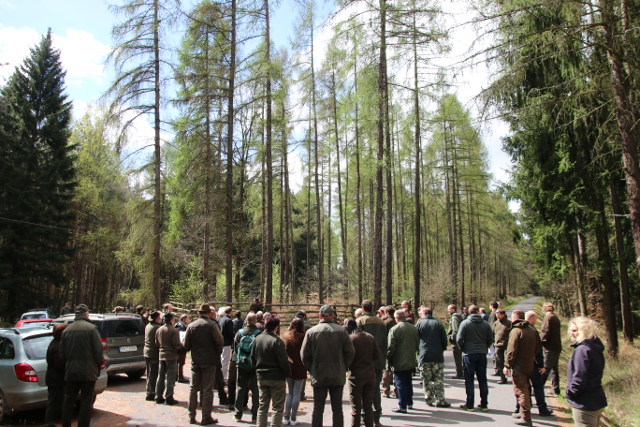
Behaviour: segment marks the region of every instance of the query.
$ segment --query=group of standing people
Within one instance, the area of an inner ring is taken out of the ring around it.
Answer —
[[[251,421],[261,427],[268,425],[269,407],[273,411],[271,425],[298,425],[297,413],[308,376],[313,390],[312,427],[322,426],[326,399],[331,399],[332,426],[343,427],[342,393],[348,380],[350,394],[352,427],[379,426],[382,413],[381,396],[391,397],[389,376],[393,378],[398,403],[392,412],[405,413],[413,409],[413,374],[419,370],[427,405],[438,408],[450,408],[444,394],[444,351],[451,345],[456,366],[455,379],[465,379],[466,401],[460,408],[466,411],[488,411],[487,354],[493,347],[494,375],[501,377],[497,384],[506,384],[510,375],[516,400],[515,425],[531,425],[531,389],[541,416],[552,415],[545,401],[544,385],[550,377],[553,394],[559,394],[558,360],[562,349],[560,322],[551,303],[545,303],[541,332],[536,329],[538,313],[513,310],[510,320],[496,301],[492,302],[489,316],[473,304],[459,314],[455,305],[447,307],[451,316],[448,332],[427,306],[418,308],[419,321],[414,320],[409,301],[403,301],[401,309],[385,306],[375,312],[371,300],[364,300],[353,318],[347,319],[342,326],[336,323],[336,313],[330,305],[321,306],[318,326],[311,327],[303,310],[299,312],[280,338],[280,317],[251,311],[242,319],[240,311],[232,320],[230,307],[223,307],[217,314],[207,303],[200,306],[197,319],[191,323],[185,314],[178,321],[169,304],[147,314],[144,355],[147,365],[146,399],[161,404],[175,405],[174,388],[176,381],[189,382],[188,415],[190,424],[209,425],[219,421],[212,416],[213,390],[217,388],[222,403],[234,411],[234,421],[241,421],[251,392]],[[49,399],[45,422],[48,427],[62,414],[63,427],[70,426],[74,404],[80,392],[79,427],[89,426],[93,402],[93,390],[103,362],[102,345],[98,331],[89,321],[87,305],[81,304],[75,308],[76,317],[72,325],[55,325],[53,340],[47,352]],[[568,328],[575,350],[568,365],[566,396],[577,426],[597,426],[607,399],[601,384],[604,366],[604,346],[599,338],[597,322],[584,317],[572,319]],[[191,351],[191,379],[185,379],[182,370],[186,351]],[[477,378],[481,401],[474,407],[474,382]],[[201,422],[196,421],[197,409],[201,405]]]
[[[559,359],[562,350],[561,325],[552,303],[548,302],[543,305],[544,316],[540,333],[536,328],[538,314],[534,311],[513,310],[510,320],[496,301],[491,301],[492,310],[488,320],[482,316],[478,307],[473,305],[468,308],[468,317],[458,313],[455,305],[449,305],[448,310],[451,315],[448,336],[452,345],[456,369],[456,378],[464,377],[467,397],[466,403],[460,406],[463,410],[474,411],[474,378],[479,382],[480,402],[477,408],[483,411],[488,411],[487,354],[492,345],[494,350],[494,376],[500,376],[499,384],[508,384],[507,376],[511,376],[517,408],[513,414],[515,425],[531,426],[532,390],[540,416],[550,416],[553,412],[546,406],[544,386],[549,378],[553,395],[560,396]],[[576,348],[568,365],[566,396],[573,412],[574,421],[580,426],[598,426],[601,413],[607,403],[602,384],[604,365],[604,347],[598,336],[597,322],[585,317],[578,317],[570,321],[569,334]]]

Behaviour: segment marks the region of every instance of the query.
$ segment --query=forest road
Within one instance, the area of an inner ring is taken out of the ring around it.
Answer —
[[[514,425],[512,415],[516,402],[511,384],[497,385],[498,377],[490,376],[493,370],[491,359],[488,360],[489,400],[489,412],[483,412],[477,409],[473,412],[462,411],[459,406],[465,402],[465,393],[464,380],[455,380],[451,378],[454,374],[454,364],[451,350],[446,350],[445,355],[445,394],[447,401],[451,403],[451,408],[433,408],[426,405],[419,375],[413,377],[414,393],[414,409],[405,414],[392,414],[391,409],[397,406],[397,399],[382,398],[383,412],[381,420],[383,426],[480,426],[485,425],[508,426]],[[176,384],[175,397],[180,403],[174,407],[145,401],[145,380],[131,380],[125,376],[110,377],[108,389],[97,398],[91,426],[99,427],[139,426],[144,427],[165,427],[188,426],[187,404],[189,389],[188,384]],[[571,419],[569,413],[560,410],[550,398],[548,402],[558,417],[539,417],[535,405],[532,411],[534,426],[560,426]],[[220,426],[250,426],[250,414],[246,411],[241,423],[233,421],[233,413],[220,406],[214,406],[213,416],[218,418]],[[41,425],[44,418],[44,411],[38,410],[16,416],[5,425],[21,426],[30,425]],[[307,381],[307,400],[300,403],[298,418],[303,426],[311,424],[312,402],[312,389]],[[348,386],[344,388],[343,403],[345,426],[351,425],[351,411],[349,401]],[[332,426],[332,414],[328,400],[325,407],[323,426]],[[525,310],[532,309],[537,297],[523,301],[515,307]],[[477,383],[475,389],[477,404],[479,400]],[[200,420],[201,415],[199,411],[196,419]],[[187,365],[184,372],[190,372]],[[217,393],[214,404],[218,403]],[[76,419],[72,425],[76,427]]]

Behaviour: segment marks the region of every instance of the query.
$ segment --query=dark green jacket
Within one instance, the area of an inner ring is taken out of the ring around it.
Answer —
[[[509,332],[511,328],[511,321],[506,318],[506,315],[501,321],[496,318],[496,321],[492,325],[492,331],[494,335],[494,347],[498,348],[502,348],[506,349],[509,339]]]
[[[60,346],[60,357],[65,360],[65,381],[69,382],[96,381],[100,372],[100,366],[103,360],[103,348],[99,332],[96,326],[87,319],[81,316],[76,316],[74,322],[67,327],[63,332]]]
[[[443,353],[447,346],[447,337],[444,327],[440,321],[428,315],[420,319],[415,327],[418,332],[420,338],[418,363],[425,363],[430,362],[435,363],[444,363],[444,358]]]
[[[177,352],[183,348],[180,338],[179,331],[170,323],[166,323],[157,330],[156,335],[156,344],[159,348],[159,360],[164,361],[169,361],[178,360],[179,354]]]
[[[346,381],[346,372],[351,365],[355,355],[355,349],[345,329],[338,325],[333,320],[321,319],[319,324],[307,331],[302,345],[301,358],[310,375],[312,386],[317,387],[345,386]]]
[[[222,335],[217,326],[206,317],[202,316],[200,318],[188,325],[184,340],[184,346],[187,351],[191,351],[191,355],[192,363],[198,366],[203,366],[216,365],[215,361],[220,359],[220,355],[224,344]]]
[[[480,315],[476,313],[475,314],[471,314],[462,322],[458,331],[457,340],[457,344],[464,354],[486,354],[489,348],[493,343],[493,333],[488,322],[484,321]]]
[[[387,327],[383,321],[373,313],[365,312],[356,321],[362,330],[372,335],[376,342],[379,354],[383,356],[387,351],[387,347],[388,331]],[[374,360],[375,366],[375,370],[385,370],[385,357],[380,357]]]
[[[255,338],[251,347],[251,361],[256,370],[257,376],[259,380],[270,380],[283,381],[291,375],[290,367],[284,343],[280,337],[269,331],[258,334]]]
[[[463,320],[463,316],[459,313],[452,313],[449,324],[449,328],[447,332],[447,336],[450,342],[453,346],[457,346],[457,336],[459,328]]]
[[[156,322],[150,321],[145,328],[145,335],[144,356],[145,358],[154,359],[159,359],[159,348],[155,340],[156,335],[157,331],[162,325]]]
[[[405,321],[401,321],[394,326],[389,333],[388,342],[387,359],[391,368],[396,371],[401,371],[412,370],[417,366],[416,359],[416,354],[419,348],[419,336],[415,326]]]

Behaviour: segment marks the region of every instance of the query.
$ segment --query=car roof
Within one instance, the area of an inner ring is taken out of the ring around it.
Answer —
[[[36,335],[52,335],[52,330],[44,328],[29,328],[25,329],[17,328],[0,328],[0,334],[6,336],[20,336],[21,338],[25,338],[30,337]]]
[[[40,319],[27,319],[19,320],[19,322],[26,323],[48,322],[51,322],[55,319],[47,318],[42,318]]]
[[[132,313],[104,313],[106,314],[89,313],[89,320],[107,320],[120,318],[121,319],[131,319],[133,318],[142,319],[140,315]],[[59,317],[55,320],[66,320],[71,318],[75,318],[75,314],[67,314]]]

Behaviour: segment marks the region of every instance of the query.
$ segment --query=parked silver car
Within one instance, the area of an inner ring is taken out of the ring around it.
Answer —
[[[47,368],[46,353],[53,336],[51,329],[23,329],[8,328],[0,330],[0,424],[7,416],[16,412],[46,407],[48,394],[45,378]],[[105,370],[102,370],[95,387],[95,393],[100,394],[106,389],[108,377]]]
[[[144,324],[142,318],[136,314],[117,314],[113,313],[103,314],[89,313],[89,320],[98,327],[103,345],[106,370],[109,375],[114,375],[118,373],[126,373],[131,379],[138,379],[144,375],[146,368],[146,364],[143,353],[144,347]],[[69,324],[75,320],[75,314],[68,314],[55,319],[52,324],[64,323]]]

